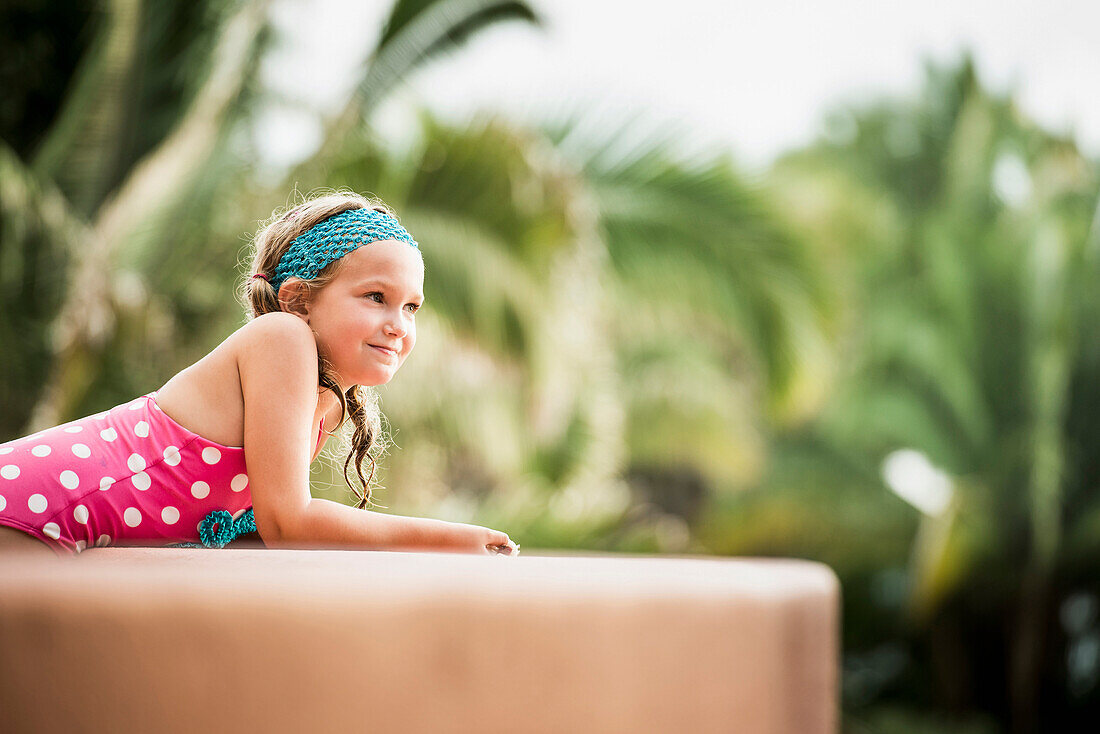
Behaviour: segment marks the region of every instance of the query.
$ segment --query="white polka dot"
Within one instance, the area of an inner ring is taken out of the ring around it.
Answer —
[[[243,491],[248,486],[248,479],[247,475],[242,473],[242,474],[235,475],[231,481],[231,489],[235,492]]]
[[[108,415],[109,411],[104,411],[102,412],[97,414],[93,416],[91,417],[96,420],[100,420],[104,418]]]
[[[115,429],[108,427],[108,428],[101,430],[100,433],[101,438],[106,441],[111,442],[117,439],[118,435]]]
[[[109,545],[111,541],[111,537],[107,534],[103,534],[99,536],[96,542],[96,547],[103,547]]]
[[[102,477],[99,484],[99,489],[102,491],[108,490],[115,481],[112,477]]]
[[[20,474],[20,470],[18,466],[9,464],[2,467],[0,467],[0,477],[11,480],[16,479]]]
[[[217,448],[211,447],[206,447],[201,451],[202,460],[206,463],[210,465],[216,464],[221,459],[221,453]]]
[[[134,507],[128,507],[124,513],[124,522],[131,528],[136,527],[141,523],[142,517],[140,511]]]
[[[165,524],[172,525],[179,521],[180,517],[180,513],[178,509],[170,506],[166,506],[162,510],[161,514],[162,520]]]
[[[60,473],[59,479],[62,485],[66,488],[71,490],[76,489],[79,485],[79,477],[73,470],[66,470]]]
[[[4,455],[12,453],[14,449],[10,447],[2,447],[4,448],[0,448],[0,455]]]
[[[6,506],[6,500],[1,494],[0,496],[0,511],[3,511]]]
[[[91,455],[91,450],[87,445],[80,443],[72,445],[72,453],[80,458],[89,458]]]
[[[35,493],[28,498],[28,508],[33,512],[40,514],[46,511],[48,504],[46,497],[44,495]]]
[[[148,423],[144,421],[139,421],[134,427],[134,433],[139,437],[144,438],[148,436],[150,427]]]
[[[130,455],[127,461],[127,465],[131,471],[137,472],[142,471],[146,468],[146,461],[140,454],[135,453]]]
[[[151,480],[149,476],[146,472],[137,472],[131,479],[134,487],[141,491],[145,491],[149,489],[151,485]]]
[[[87,542],[84,540],[77,540],[75,543],[78,553],[83,552],[87,547]]]
[[[66,433],[74,434],[83,431],[83,427],[78,425],[73,425],[75,426],[70,426],[63,429]]]
[[[60,537],[60,528],[58,524],[51,522],[44,525],[42,530],[44,535],[56,540]]]
[[[132,411],[140,410],[143,406],[143,399],[138,399],[130,404],[127,408]]]
[[[73,515],[75,520],[81,524],[87,524],[89,517],[89,512],[87,507],[83,504],[79,504],[74,508]]]
[[[31,450],[32,455],[39,457],[43,457],[48,456],[51,452],[51,447],[45,444],[41,445],[34,446]]]
[[[210,485],[203,481],[195,481],[191,487],[191,494],[197,499],[204,499],[210,494]]]
[[[179,464],[181,460],[181,457],[179,448],[171,444],[170,446],[166,447],[163,453],[165,463],[171,466],[175,466]]]

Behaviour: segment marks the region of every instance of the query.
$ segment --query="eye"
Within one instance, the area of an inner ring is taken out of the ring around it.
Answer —
[[[383,303],[383,297],[382,293],[378,292],[372,292],[365,294],[365,298],[366,297],[376,301],[378,303]]]
[[[405,307],[409,308],[412,313],[414,313],[418,311],[420,307],[420,305],[415,303],[410,303]]]

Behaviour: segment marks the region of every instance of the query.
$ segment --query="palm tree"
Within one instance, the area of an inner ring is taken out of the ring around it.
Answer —
[[[24,308],[36,316],[12,322],[22,331],[51,321],[51,343],[41,346],[31,371],[49,376],[40,394],[5,398],[5,405],[35,405],[28,422],[26,409],[10,412],[9,429],[25,422],[33,429],[87,410],[123,389],[112,367],[119,350],[132,340],[120,320],[128,314],[147,330],[148,276],[180,251],[178,211],[194,214],[237,172],[219,160],[231,149],[226,139],[249,114],[258,63],[268,32],[266,0],[195,3],[147,8],[137,0],[115,0],[105,10],[63,102],[30,161],[5,151],[4,166],[14,172],[7,179],[23,199],[35,199],[39,190],[67,211],[41,220],[43,224],[63,222],[62,228],[44,233],[57,254],[47,259],[57,262],[72,256],[56,303],[46,316],[40,304]],[[340,147],[397,81],[429,60],[461,44],[495,22],[513,19],[538,22],[527,2],[455,0],[401,0],[394,4],[365,69],[361,83],[339,119],[330,124],[326,148]],[[161,327],[172,329],[172,308],[158,312]],[[121,279],[109,277],[121,268],[130,275]],[[30,267],[17,277],[33,277]],[[5,239],[5,250],[17,244]]]
[[[202,165],[203,152],[210,147],[211,130],[225,115],[240,89],[243,72],[253,57],[263,5],[236,8],[223,2],[188,3],[147,14],[139,2],[119,0],[93,18],[79,5],[42,10],[43,20],[63,15],[74,38],[53,38],[46,47],[77,48],[86,29],[93,36],[74,65],[68,91],[57,82],[50,87],[57,97],[37,102],[37,114],[7,125],[3,134],[17,147],[4,147],[6,201],[27,203],[28,213],[5,207],[4,252],[23,255],[4,276],[15,296],[3,313],[14,342],[28,345],[11,374],[25,374],[25,380],[4,381],[5,429],[12,433],[24,426],[31,407],[38,403],[43,417],[56,416],[61,395],[79,394],[88,379],[79,353],[101,343],[114,326],[104,259],[134,221],[163,206],[173,176],[185,177]],[[191,47],[205,50],[218,66],[216,75],[181,52]],[[44,28],[11,11],[34,30],[29,35],[38,45],[56,26]],[[34,80],[15,80],[14,97],[33,99],[35,94],[20,86]],[[52,369],[57,379],[48,387],[41,376]],[[87,29],[72,21],[84,18]]]
[[[1090,328],[1100,314],[1092,283],[1100,270],[1096,246],[1088,237],[1096,206],[1097,172],[1070,141],[1047,134],[1022,118],[1010,100],[983,91],[969,61],[954,70],[931,70],[925,93],[917,104],[889,103],[845,114],[848,137],[791,156],[779,166],[778,177],[829,202],[808,215],[806,223],[829,238],[861,237],[848,250],[847,278],[860,285],[847,306],[858,319],[851,372],[816,428],[816,442],[867,477],[895,449],[916,449],[953,478],[953,499],[946,509],[923,518],[914,546],[910,571],[909,618],[928,640],[942,703],[957,708],[973,706],[993,711],[1019,731],[1037,731],[1044,710],[1042,672],[1064,641],[1050,635],[1060,604],[1074,591],[1069,557],[1095,570],[1096,542],[1085,540],[1084,517],[1095,518],[1093,440],[1100,429],[1093,402],[1099,373]],[[1009,639],[1003,654],[1009,673],[1004,690],[984,683],[999,674],[1000,663],[979,651],[999,647],[1000,639]],[[960,630],[964,647],[949,631]]]
[[[767,464],[770,435],[776,427],[797,425],[816,413],[829,385],[830,340],[834,330],[832,297],[807,241],[785,224],[768,191],[750,186],[725,154],[685,154],[675,146],[676,131],[640,137],[628,126],[593,136],[582,117],[551,125],[547,133],[565,157],[581,171],[589,187],[608,252],[611,334],[622,379],[627,449],[625,470],[638,496],[661,516],[696,523],[707,497],[735,492],[758,482]]]

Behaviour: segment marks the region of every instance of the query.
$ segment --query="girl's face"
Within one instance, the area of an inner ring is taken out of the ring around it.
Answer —
[[[416,342],[415,313],[423,302],[424,265],[419,250],[403,242],[385,240],[367,244],[345,255],[336,277],[314,295],[306,307],[306,319],[316,335],[319,351],[333,365],[342,389],[355,385],[373,386],[387,383],[402,365]]]

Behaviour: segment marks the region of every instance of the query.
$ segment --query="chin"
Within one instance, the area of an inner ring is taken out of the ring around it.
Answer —
[[[362,386],[367,387],[378,386],[386,384],[393,378],[394,373],[380,374],[377,373],[369,375],[365,375],[356,383]]]

